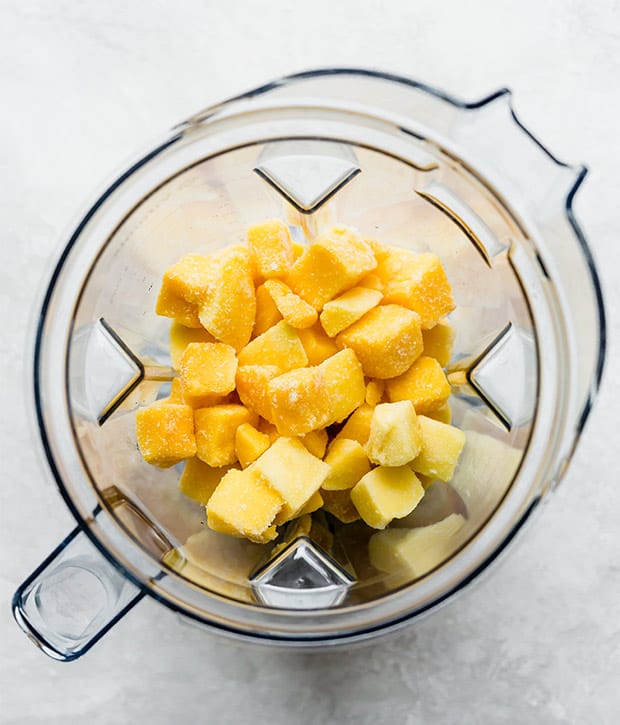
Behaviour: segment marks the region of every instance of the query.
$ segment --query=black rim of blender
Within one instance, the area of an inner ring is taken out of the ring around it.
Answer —
[[[139,169],[179,140],[183,132],[177,133],[133,164],[114,181],[107,188],[84,215],[62,252],[56,265],[45,293],[37,323],[33,359],[34,373],[33,378],[35,411],[43,448],[49,465],[62,497],[78,524],[78,529],[84,533],[103,556],[139,589],[171,609],[210,627],[248,639],[280,642],[299,646],[359,639],[395,628],[447,601],[476,578],[503,554],[542,499],[537,496],[499,544],[484,560],[456,585],[429,603],[377,625],[364,627],[336,635],[282,635],[245,630],[214,621],[194,613],[163,596],[136,577],[103,545],[87,526],[69,495],[54,459],[44,421],[41,397],[40,367],[44,324],[59,275],[71,251],[84,229],[95,213],[119,186]],[[599,337],[598,356],[589,394],[579,417],[569,458],[572,454],[591,410],[602,378],[606,348],[606,319],[602,289],[592,252],[572,209],[574,198],[587,173],[586,166],[576,167],[559,160],[549,150],[519,119],[511,104],[510,112],[514,122],[556,165],[577,170],[578,175],[565,200],[564,211],[579,244],[588,268],[595,296],[599,318]],[[394,74],[359,68],[327,68],[288,75],[250,91],[228,99],[197,114],[174,130],[205,120],[229,103],[258,96],[296,81],[324,76],[355,75],[382,79],[419,89],[464,110],[475,110],[505,95],[511,95],[510,89],[503,88],[477,101],[464,102],[426,84]],[[50,560],[49,556],[16,592],[13,603]],[[120,617],[116,617],[97,635],[98,640]],[[73,532],[54,552],[65,546]],[[72,658],[82,655],[90,644]]]

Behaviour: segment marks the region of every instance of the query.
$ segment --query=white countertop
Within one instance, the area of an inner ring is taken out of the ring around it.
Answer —
[[[5,723],[356,723],[617,723],[620,716],[620,480],[614,460],[618,447],[617,337],[620,284],[619,206],[620,8],[615,1],[555,3],[534,0],[460,3],[400,2],[315,0],[305,4],[271,0],[242,7],[234,2],[45,2],[41,0],[0,1],[0,186],[0,330],[2,373],[0,431],[0,722]],[[44,482],[34,453],[25,390],[26,337],[33,320],[33,300],[61,235],[83,204],[123,161],[167,128],[201,107],[287,72],[327,65],[370,66],[407,74],[470,100],[505,85],[512,87],[519,115],[562,159],[589,164],[591,172],[577,200],[577,211],[598,257],[606,289],[611,339],[609,362],[601,398],[566,479],[541,516],[500,566],[462,597],[400,635],[358,650],[310,655],[236,646],[182,625],[171,611],[145,600],[84,658],[68,666],[45,658],[12,622],[8,604],[15,588],[72,527],[72,519],[53,485]]]

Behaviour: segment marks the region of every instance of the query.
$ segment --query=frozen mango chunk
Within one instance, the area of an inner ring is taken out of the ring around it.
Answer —
[[[381,380],[370,380],[366,386],[365,400],[367,404],[373,407],[380,403],[383,397],[385,389],[385,381]]]
[[[233,248],[220,260],[207,297],[199,307],[199,319],[204,328],[220,341],[240,350],[250,339],[255,321],[256,301],[253,277],[248,253],[244,249]]]
[[[293,264],[294,254],[290,233],[286,224],[279,219],[272,219],[250,227],[247,232],[247,240],[253,264],[259,276],[265,279],[284,276]]]
[[[323,484],[323,490],[333,491],[349,489],[356,485],[363,476],[371,470],[370,462],[362,445],[357,441],[345,438],[332,441],[324,461],[329,465],[331,470]]]
[[[236,391],[242,403],[268,421],[272,423],[273,417],[268,387],[270,381],[282,373],[279,367],[271,365],[243,365],[238,367],[236,377]]]
[[[303,346],[296,330],[286,322],[282,320],[247,344],[238,354],[239,366],[254,365],[270,366],[275,365],[283,372],[307,365],[308,359]]]
[[[422,328],[427,329],[431,328],[443,317],[454,309],[454,304],[451,287],[444,269],[438,257],[429,253],[417,254],[409,250],[391,247],[389,254],[378,264],[377,273],[385,283],[384,302],[404,305],[419,314]]]
[[[266,434],[261,432],[249,423],[243,423],[237,429],[235,433],[235,451],[236,457],[242,467],[245,468],[258,458],[263,453],[268,449],[271,444],[270,437]]]
[[[366,446],[368,456],[372,462],[384,466],[402,466],[412,460],[420,453],[422,442],[421,428],[416,414],[412,404],[409,400],[400,402],[380,404],[376,406],[371,420],[369,437]]]
[[[335,438],[337,440],[344,438],[355,440],[363,446],[367,443],[370,432],[370,428],[374,407],[364,404],[353,412]]]
[[[422,352],[423,346],[420,319],[416,313],[394,303],[373,308],[351,326],[337,336],[337,343],[342,347],[349,347],[355,351],[365,373],[369,377],[383,379],[395,377],[405,372]]]
[[[170,391],[168,398],[166,402],[176,404],[182,404],[185,402],[184,399],[183,390],[181,382],[179,378],[175,377],[171,382]]]
[[[408,466],[392,467],[379,466],[368,473],[357,483],[351,491],[351,499],[362,519],[372,528],[383,529],[395,518],[401,518],[409,514],[423,498],[424,490],[419,480]]]
[[[318,429],[320,430],[311,431],[300,437],[300,439],[308,451],[318,458],[323,458],[328,444],[328,436],[327,431],[323,429]]]
[[[309,365],[318,365],[326,359],[338,352],[339,349],[334,341],[326,335],[319,323],[318,323],[309,328],[301,329],[297,331],[307,356]]]
[[[169,344],[172,367],[178,371],[181,357],[187,345],[193,342],[198,342],[202,343],[211,342],[216,342],[215,338],[203,328],[189,328],[174,321],[171,325],[169,335]]]
[[[351,499],[351,493],[350,489],[332,490],[321,489],[321,495],[323,499],[323,509],[335,517],[343,523],[350,523],[359,520],[360,516]]]
[[[264,285],[260,285],[256,290],[256,306],[255,323],[251,337],[255,338],[262,334],[272,327],[278,322],[283,319],[270,293]]]
[[[464,433],[456,427],[448,425],[424,416],[418,416],[422,434],[422,445],[419,455],[411,462],[411,468],[418,473],[444,481],[452,479],[459,457],[464,447],[466,438]]]
[[[183,494],[204,505],[206,505],[222,478],[230,469],[228,466],[217,468],[209,466],[196,457],[186,460],[184,469],[179,480],[179,489]]]
[[[316,238],[313,242],[295,262],[285,280],[292,290],[313,306],[317,310],[321,310],[324,304],[340,293],[353,286],[363,277],[378,265],[370,246],[355,231],[339,226]]]
[[[437,523],[423,527],[411,529],[394,528],[374,534],[369,542],[369,553],[371,564],[381,571],[394,574],[401,574],[403,578],[411,580],[423,576],[442,563],[454,552],[459,542],[457,537],[465,522],[463,515],[454,513]]]
[[[424,355],[431,357],[436,359],[442,367],[446,367],[450,362],[452,354],[452,348],[455,337],[455,333],[454,329],[447,319],[441,319],[432,328],[423,330],[423,337]]]
[[[359,286],[351,289],[325,304],[320,316],[321,325],[329,337],[334,337],[340,332],[348,327],[358,320],[368,311],[378,305],[382,298],[382,294],[376,290]]]
[[[353,349],[345,349],[328,358],[317,366],[322,376],[329,405],[330,411],[328,422],[330,424],[342,421],[364,402],[366,389],[362,367]]]
[[[267,280],[264,285],[271,296],[281,316],[294,328],[306,328],[310,327],[317,321],[318,317],[316,310],[309,304],[290,289],[285,283],[280,280]]]
[[[387,381],[386,386],[388,398],[391,402],[410,400],[418,414],[426,414],[437,411],[445,406],[451,393],[451,389],[441,365],[435,358],[421,355],[404,374]]]
[[[268,385],[269,400],[271,404],[271,412],[273,421],[281,435],[291,436],[300,435],[325,427],[331,419],[332,410],[328,396],[324,377],[318,367],[300,368],[289,371],[271,380]]]
[[[251,470],[256,472],[276,491],[280,494],[284,502],[282,509],[278,518],[279,522],[289,519],[297,514],[320,488],[330,470],[328,465],[311,454],[299,440],[292,438],[280,437],[251,466]]]
[[[186,327],[195,328],[202,328],[198,313],[198,305],[189,302],[171,290],[164,284],[161,289],[156,302],[156,314],[167,317],[172,318],[180,324]]]
[[[249,468],[243,471],[232,469],[223,477],[206,506],[208,524],[211,529],[228,535],[247,538],[257,543],[265,543],[275,538],[277,534],[273,521],[283,505],[282,497],[255,471]]]
[[[237,428],[244,423],[250,423],[255,426],[258,422],[258,416],[242,405],[234,404],[224,404],[205,408],[201,408],[194,411],[197,457],[212,467],[219,467],[236,463],[235,438]]]
[[[234,348],[222,343],[205,343],[193,342],[188,344],[181,358],[179,366],[180,377],[185,401],[195,407],[203,407],[210,404],[220,396],[224,396],[235,389],[235,377],[237,370],[237,360]]]
[[[166,288],[189,303],[200,304],[208,292],[214,278],[222,251],[211,256],[207,256],[195,254],[187,254],[164,272],[162,289]]]
[[[184,404],[173,404],[160,402],[138,410],[136,414],[136,438],[142,456],[146,462],[162,468],[167,468],[186,458],[192,458],[196,453],[196,441],[194,433],[194,424],[192,407]]]

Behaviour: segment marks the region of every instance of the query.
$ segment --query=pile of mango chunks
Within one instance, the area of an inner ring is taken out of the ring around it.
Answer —
[[[360,519],[376,530],[412,513],[433,481],[450,481],[465,441],[463,432],[450,424],[450,388],[443,369],[450,359],[454,333],[445,316],[454,309],[451,287],[439,257],[382,244],[344,226],[335,226],[306,245],[292,241],[287,225],[275,218],[248,228],[246,243],[230,245],[209,255],[187,254],[165,272],[155,312],[173,319],[170,332],[170,356],[176,372],[169,397],[136,411],[136,434],[140,452],[147,462],[163,469],[187,460],[178,485],[183,493],[205,506],[210,529],[263,544],[276,539],[280,525],[322,508],[345,524]]]

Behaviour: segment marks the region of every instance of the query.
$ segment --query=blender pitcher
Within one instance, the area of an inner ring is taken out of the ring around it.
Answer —
[[[604,310],[598,278],[589,248],[572,211],[572,200],[587,170],[560,162],[517,120],[509,91],[503,89],[476,103],[464,103],[409,79],[364,70],[328,69],[288,76],[194,115],[120,175],[90,207],[66,244],[44,297],[34,349],[34,403],[47,465],[78,525],[16,592],[13,607],[18,624],[47,655],[63,661],[78,658],[146,594],[205,627],[247,640],[312,647],[364,639],[407,623],[454,595],[495,560],[561,479],[589,414],[602,374],[605,342]],[[272,216],[285,220],[294,240],[304,243],[339,222],[386,243],[439,255],[452,285],[457,309],[449,316],[457,335],[448,369],[453,424],[466,431],[466,444],[452,482],[428,490],[415,512],[380,532],[321,513],[283,527],[276,542],[260,545],[208,530],[204,508],[178,491],[179,468],[157,469],[143,462],[135,441],[135,410],[167,395],[174,374],[167,349],[170,320],[154,315],[155,302],[164,270],[187,252],[206,254],[244,239],[247,226]],[[439,544],[427,552],[411,533],[444,521]],[[412,540],[415,562],[382,555],[383,544]]]

